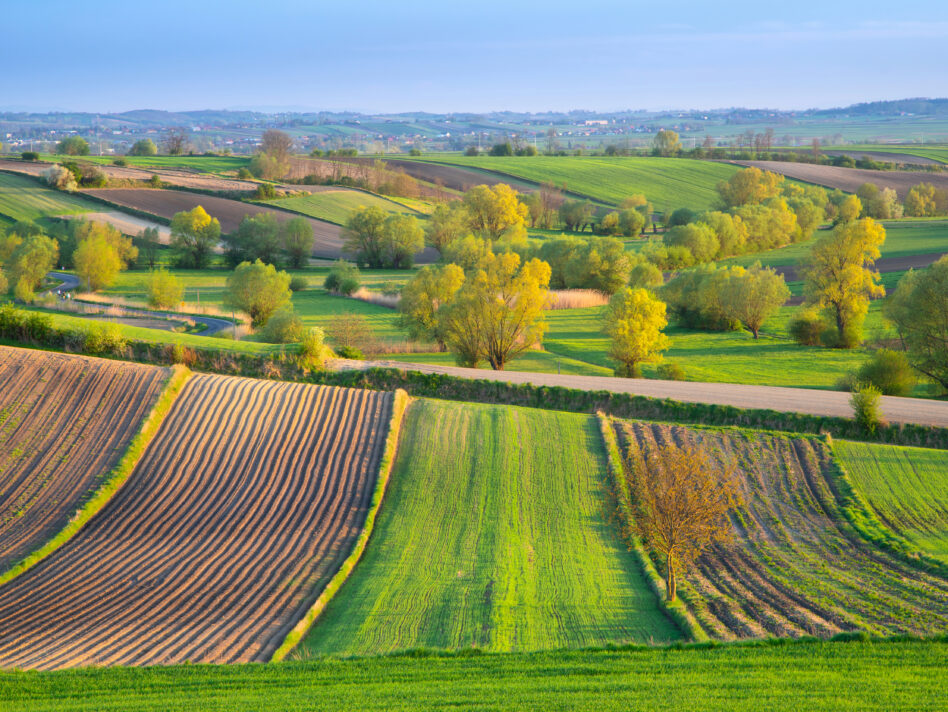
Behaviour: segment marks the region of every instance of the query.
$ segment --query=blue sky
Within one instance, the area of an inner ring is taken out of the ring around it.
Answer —
[[[5,0],[0,7],[5,34],[0,44],[0,108],[62,109],[106,112],[142,108],[178,109],[227,108],[359,110],[364,112],[704,108],[739,106],[782,108],[838,106],[860,101],[921,96],[948,96],[948,2],[813,1],[621,2],[611,0],[442,2],[345,0],[322,1],[164,0],[160,2],[45,0]]]

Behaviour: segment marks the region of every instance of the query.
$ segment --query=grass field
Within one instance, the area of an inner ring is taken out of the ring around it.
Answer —
[[[840,147],[854,151],[863,150],[882,153],[905,154],[926,158],[944,163],[948,163],[948,147],[944,146],[931,146],[908,144],[897,144],[895,145],[866,145],[846,146]]]
[[[632,555],[624,549],[604,515],[603,448],[593,417],[512,407],[419,400],[410,406],[385,500],[364,558],[298,649],[299,656],[327,653],[368,654],[417,648],[462,649],[473,647],[491,651],[523,651],[634,642],[666,642],[681,635],[661,611]]]
[[[236,172],[239,168],[248,166],[251,158],[247,156],[70,156],[64,156],[52,154],[43,154],[41,160],[54,162],[71,161],[91,162],[105,165],[111,164],[118,159],[124,160],[130,167],[171,169],[182,168],[204,173],[217,173]]]
[[[636,192],[645,194],[658,211],[672,210],[679,207],[689,207],[696,210],[708,209],[716,202],[717,196],[715,189],[717,182],[728,179],[738,168],[727,164],[684,159],[620,157],[514,157],[508,158],[451,156],[443,158],[425,158],[428,160],[495,171],[535,182],[549,181],[559,185],[565,184],[568,190],[586,195],[596,200],[615,205]]]
[[[341,225],[345,224],[351,212],[360,207],[378,207],[389,213],[401,213],[419,215],[416,211],[400,203],[367,192],[343,189],[317,192],[304,196],[292,197],[264,202],[264,204],[287,209],[312,217]]]
[[[849,475],[853,484],[880,520],[922,552],[948,562],[948,451],[876,444],[834,441],[834,453]]]
[[[781,645],[725,645],[712,648],[652,649],[438,657],[403,656],[254,665],[89,669],[49,673],[0,672],[0,709],[39,712],[107,710],[162,712],[259,712],[337,710],[370,711],[474,709],[481,710],[599,710],[603,712],[637,710],[710,712],[714,711],[805,710],[815,712],[890,712],[894,710],[944,710],[944,671],[948,663],[948,643],[920,641],[880,642],[804,642]]]
[[[6,216],[13,221],[32,221],[43,217],[99,211],[102,207],[76,195],[43,187],[36,180],[7,173],[0,173],[0,215]]]

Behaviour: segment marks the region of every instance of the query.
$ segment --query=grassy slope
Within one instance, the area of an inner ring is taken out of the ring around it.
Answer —
[[[234,172],[241,168],[249,165],[250,158],[246,156],[150,156],[144,157],[122,156],[63,156],[48,154],[44,154],[41,160],[56,162],[68,161],[89,162],[101,164],[111,164],[118,159],[124,160],[129,167],[170,169],[183,168],[203,173],[222,173],[230,171]]]
[[[834,454],[840,460],[854,485],[879,519],[923,552],[948,562],[948,451],[877,444],[835,441]]]
[[[101,210],[98,205],[72,194],[43,187],[34,179],[4,173],[0,173],[0,214],[7,216],[13,220],[26,220],[30,221],[45,217]]]
[[[451,156],[428,160],[496,171],[535,182],[550,181],[558,185],[566,184],[568,189],[610,204],[618,204],[631,194],[644,193],[660,212],[685,206],[695,209],[709,209],[717,197],[715,187],[718,182],[728,179],[738,168],[727,164],[685,159],[618,157],[516,157],[508,158]]]
[[[353,190],[333,190],[317,192],[304,196],[285,198],[266,202],[266,204],[291,210],[305,215],[337,224],[344,225],[352,211],[360,207],[378,207],[389,213],[399,213],[416,214],[413,210],[400,203],[370,193]]]
[[[479,648],[494,651],[529,650],[676,639],[680,634],[661,612],[640,571],[603,517],[603,452],[593,417],[528,409],[422,400],[410,406],[389,488],[372,540],[361,562],[304,641],[299,654],[387,652],[422,647],[446,649]]]
[[[738,712],[763,710],[862,711],[944,709],[944,670],[948,664],[948,643],[896,642],[800,643],[776,646],[730,645],[707,649],[703,648],[440,657],[393,657],[259,665],[91,669],[46,673],[24,672],[0,673],[0,707],[44,712],[86,710],[231,712],[235,710],[426,710],[433,709],[526,710],[688,710],[699,712],[726,709]]]

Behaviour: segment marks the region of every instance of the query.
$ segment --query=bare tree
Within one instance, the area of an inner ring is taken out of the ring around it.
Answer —
[[[733,471],[716,466],[706,452],[698,448],[669,445],[644,455],[634,450],[628,459],[630,498],[634,505],[634,529],[648,546],[663,556],[666,562],[666,597],[669,602],[676,600],[678,571],[693,563],[701,553],[714,544],[726,544],[733,535],[728,513],[740,503],[740,494]]]
[[[188,138],[186,130],[181,127],[171,127],[166,130],[162,141],[166,154],[175,156],[183,154],[187,148],[188,142]]]
[[[263,133],[262,140],[262,151],[270,156],[280,163],[286,162],[290,155],[293,145],[293,141],[292,137],[281,131],[274,129],[269,129]]]

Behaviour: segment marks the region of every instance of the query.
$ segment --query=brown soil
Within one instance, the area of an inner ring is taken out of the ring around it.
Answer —
[[[821,440],[693,429],[676,426],[629,422],[616,425],[623,447],[647,452],[667,444],[700,444],[719,464],[736,469],[745,503],[732,521],[735,541],[730,547],[718,546],[702,555],[696,565],[684,574],[683,598],[711,635],[724,639],[773,636],[829,636],[844,631],[862,629],[879,634],[930,634],[948,630],[948,580],[921,571],[877,549],[859,537],[843,517],[833,485],[831,455]]]
[[[187,384],[130,478],[99,515],[56,554],[0,589],[0,667],[51,669],[87,665],[138,665],[192,662],[224,663],[267,660],[322,590],[356,540],[370,503],[391,409],[391,395],[375,392],[196,374]]]
[[[0,525],[0,570],[4,570],[36,549],[66,525],[72,515],[116,463],[153,406],[169,373],[163,368],[0,346]]]
[[[948,172],[935,173],[918,171],[881,171],[779,161],[734,161],[737,165],[756,166],[763,170],[779,173],[791,178],[831,188],[838,188],[844,191],[855,193],[861,185],[868,182],[873,183],[882,188],[892,188],[896,191],[900,199],[904,200],[909,190],[919,183],[930,183],[942,189],[948,190]]]

